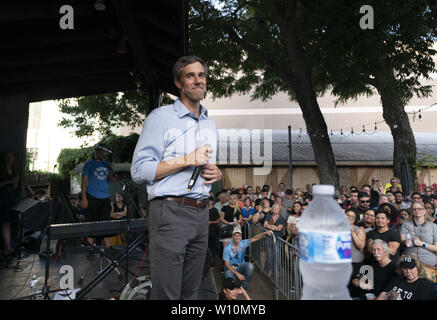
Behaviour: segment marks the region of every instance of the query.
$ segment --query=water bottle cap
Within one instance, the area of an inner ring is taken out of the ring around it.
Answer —
[[[312,189],[313,194],[318,195],[334,195],[335,191],[335,187],[332,185],[314,185]]]

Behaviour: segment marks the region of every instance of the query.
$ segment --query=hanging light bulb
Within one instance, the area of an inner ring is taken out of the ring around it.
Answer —
[[[422,118],[421,111],[419,108],[419,113],[418,118],[421,119]]]
[[[95,5],[94,3],[94,8],[98,11],[102,11],[106,10],[106,6],[104,2],[104,0],[96,0]]]
[[[377,128],[377,123],[375,121],[375,128],[374,128],[376,132]]]
[[[365,125],[363,125],[363,133],[365,133]]]
[[[351,128],[351,134],[354,134],[353,128]]]
[[[340,134],[343,135],[343,130],[341,128]]]

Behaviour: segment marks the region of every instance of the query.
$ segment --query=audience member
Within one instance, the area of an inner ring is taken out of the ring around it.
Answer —
[[[403,250],[403,254],[414,256],[422,263],[425,268],[429,268],[430,272],[429,275],[429,279],[436,283],[436,278],[433,270],[436,265],[437,239],[437,225],[426,220],[426,210],[420,202],[414,202],[411,207],[412,219],[409,221],[404,221],[400,233],[401,240],[405,245],[405,249]],[[407,238],[407,235],[411,235],[412,241]]]
[[[378,297],[378,300],[388,300],[388,294],[393,290],[398,296],[398,300],[437,300],[436,292],[432,283],[424,277],[424,270],[420,261],[415,256],[404,255],[400,257],[397,270],[397,275],[388,284]]]
[[[225,278],[223,282],[223,285],[221,291],[220,289],[218,300],[237,300],[239,295],[242,294],[246,300],[251,300],[251,299],[244,288],[241,285],[239,281],[232,278]]]
[[[396,261],[399,256],[401,239],[399,234],[389,229],[388,225],[390,218],[387,212],[382,210],[376,212],[375,218],[376,230],[369,231],[366,235],[367,250],[371,253],[371,247],[373,240],[378,239],[385,241],[388,245],[390,256],[390,258]]]
[[[248,288],[248,283],[254,271],[254,267],[252,263],[244,261],[245,252],[249,245],[267,235],[272,235],[272,231],[268,231],[258,234],[250,239],[242,240],[242,234],[240,226],[236,226],[232,233],[232,241],[224,247],[223,254],[224,268],[224,274],[226,278],[231,278],[240,280],[242,282],[242,286],[246,289]]]
[[[11,224],[17,222],[16,215],[12,213],[11,208],[18,203],[19,197],[19,187],[18,189],[19,175],[14,154],[11,152],[5,152],[0,159],[0,222],[2,227],[3,243],[3,248],[2,255],[6,257],[14,253],[14,249],[11,246]]]

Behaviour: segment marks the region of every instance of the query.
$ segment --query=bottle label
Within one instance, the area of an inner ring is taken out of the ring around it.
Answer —
[[[299,235],[299,239],[300,259],[308,263],[330,263],[334,264],[339,263],[349,263],[352,261],[351,252],[351,247],[352,243],[351,232],[334,232],[315,230],[300,230]]]

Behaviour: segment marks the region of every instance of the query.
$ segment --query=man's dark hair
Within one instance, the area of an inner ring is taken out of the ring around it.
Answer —
[[[239,194],[238,190],[233,190],[232,192],[231,190],[231,195],[239,195]]]
[[[254,189],[253,188],[252,186],[251,186],[247,186],[246,190],[250,188]]]
[[[391,218],[390,214],[386,211],[384,210],[379,209],[381,210],[376,210],[375,213],[375,217],[379,214],[385,214],[388,220],[392,219]]]
[[[269,190],[270,190],[270,186],[266,184],[264,185],[263,185],[262,189],[266,189],[265,188]]]
[[[182,71],[183,68],[188,65],[197,62],[201,63],[205,71],[206,76],[208,72],[208,68],[206,63],[200,58],[196,56],[184,56],[180,58],[179,58],[177,62],[174,64],[173,69],[173,75],[176,80],[181,81]]]
[[[255,206],[261,205],[259,204],[261,203],[263,199],[259,198],[258,197],[255,201]]]
[[[364,184],[364,186],[363,184],[361,189],[365,188],[364,187],[369,187],[367,188],[371,189],[371,186],[368,184]]]
[[[352,186],[348,189],[352,192],[352,190],[357,190],[358,192],[358,188],[356,186]]]
[[[304,200],[309,199],[311,201],[313,198],[312,194],[308,193],[305,193],[304,195],[304,199],[302,200],[306,201]]]
[[[367,193],[365,192],[358,192],[358,197],[359,199],[367,197],[367,198],[371,196]]]
[[[352,193],[350,194],[355,193],[359,194],[360,192],[359,193],[358,189],[355,189],[349,192]]]
[[[286,189],[285,194],[292,195],[293,195],[293,191],[290,189]]]
[[[414,192],[411,194],[411,198],[415,195],[417,195],[421,198],[423,198],[421,194],[418,192]]]
[[[404,196],[403,192],[398,190],[399,191],[394,192],[394,195],[399,194],[401,194],[404,198]]]
[[[437,200],[437,194],[431,194],[430,197],[430,199],[434,199]]]
[[[264,187],[263,187],[261,191],[262,192],[269,192],[269,189]]]

